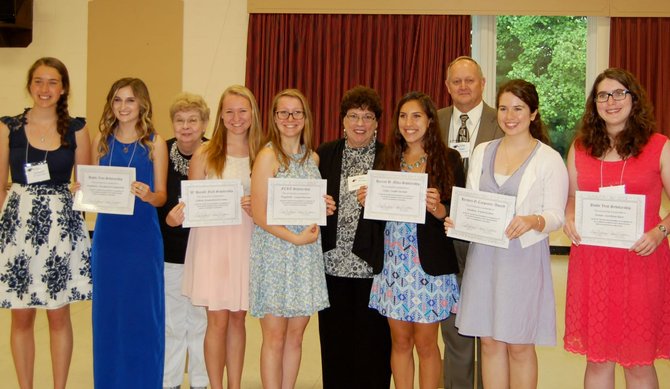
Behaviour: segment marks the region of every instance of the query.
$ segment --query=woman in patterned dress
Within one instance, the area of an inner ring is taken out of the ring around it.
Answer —
[[[300,364],[303,334],[311,315],[328,306],[328,301],[319,231],[317,224],[305,226],[295,226],[267,225],[268,180],[273,177],[319,179],[318,156],[312,149],[312,119],[307,100],[299,90],[288,89],[278,93],[274,98],[271,107],[272,117],[266,146],[259,151],[253,166],[251,185],[251,201],[255,226],[251,248],[251,266],[250,311],[253,316],[260,318],[263,339],[261,351],[261,377],[264,388],[292,388],[295,384]],[[327,214],[332,215],[336,206],[331,196],[326,196]]]
[[[393,119],[393,129],[387,142],[385,170],[428,174],[425,224],[389,221],[380,229],[383,233],[368,239],[373,251],[380,255],[373,256],[370,263],[375,274],[370,297],[369,306],[388,318],[392,337],[391,368],[396,388],[413,388],[414,368],[413,352],[415,347],[419,358],[419,380],[421,388],[437,388],[442,365],[437,340],[439,322],[447,318],[459,297],[456,275],[458,267],[452,240],[443,234],[442,220],[447,216],[452,187],[464,185],[464,171],[459,153],[444,144],[440,132],[436,109],[429,96],[419,92],[410,92],[398,102]],[[367,192],[367,187],[359,189],[358,198],[363,205]],[[354,242],[354,252],[358,253],[362,246]]]
[[[375,220],[361,219],[362,209],[356,198],[356,188],[349,185],[349,181],[367,173],[368,169],[381,169],[383,162],[383,144],[377,140],[377,128],[382,112],[380,97],[375,90],[362,86],[357,86],[345,92],[340,105],[340,114],[344,129],[343,138],[320,145],[316,152],[320,158],[319,169],[323,178],[327,179],[327,192],[337,199],[338,208],[334,214],[327,218],[327,225],[321,227],[326,277],[330,307],[319,311],[319,335],[321,348],[322,380],[324,389],[335,389],[346,387],[353,389],[389,389],[391,374],[390,362],[391,342],[388,320],[376,310],[368,307],[373,275],[372,267],[363,259],[352,252],[356,234],[374,228]]]
[[[587,100],[585,111],[576,139],[568,153],[569,193],[564,231],[572,241],[568,271],[564,345],[566,350],[586,356],[585,388],[615,388],[614,373],[616,364],[623,366],[627,388],[659,388],[654,362],[658,358],[670,359],[670,250],[667,238],[670,227],[670,215],[659,216],[662,192],[670,193],[670,143],[666,136],[657,132],[652,107],[643,88],[633,74],[623,69],[611,68],[597,76]],[[644,232],[629,249],[580,244],[581,237],[575,226],[575,196],[578,190],[645,195]]]
[[[4,204],[0,217],[0,306],[11,309],[11,346],[19,387],[32,389],[35,351],[34,332],[36,308],[45,308],[49,325],[51,355],[54,388],[65,388],[73,347],[73,336],[68,303],[91,299],[90,244],[88,234],[81,213],[72,210],[72,196],[68,188],[74,165],[89,164],[90,159],[88,130],[83,119],[70,117],[68,113],[69,75],[63,63],[54,58],[45,57],[35,61],[28,73],[27,88],[34,102],[32,107],[16,117],[2,117],[0,126],[0,203]],[[5,188],[10,167],[13,183],[8,194]]]

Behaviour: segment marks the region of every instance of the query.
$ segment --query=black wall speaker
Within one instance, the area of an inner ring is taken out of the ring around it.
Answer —
[[[17,0],[0,0],[0,22],[8,23],[13,24],[16,20]]]
[[[27,47],[32,41],[33,9],[33,0],[0,0],[0,47]]]

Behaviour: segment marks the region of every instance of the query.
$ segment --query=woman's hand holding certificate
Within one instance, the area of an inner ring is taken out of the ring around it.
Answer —
[[[445,228],[449,237],[505,248],[509,247],[509,239],[506,233],[507,228],[514,215],[516,197],[455,187],[452,191],[452,195],[449,219],[449,223],[445,223]]]
[[[581,244],[621,248],[631,248],[642,235],[644,231],[645,195],[618,194],[603,192],[595,192],[575,191],[575,223],[577,231],[581,239]]]
[[[320,179],[301,179],[279,178],[269,178],[268,183],[267,225],[308,225],[313,224],[326,225],[327,207],[334,208],[334,202],[331,207],[324,198],[326,195],[326,180]]]
[[[426,210],[427,174],[423,173],[415,173],[373,170],[368,170],[367,192],[365,198],[364,219],[371,219],[417,223],[421,224],[425,223]]]
[[[241,204],[241,199],[243,195],[243,188],[240,180],[236,179],[226,179],[222,180],[190,180],[181,182],[181,200],[185,205],[184,219],[183,226],[188,227],[220,226],[227,225],[237,225],[241,224],[241,213],[243,210]]]
[[[75,194],[73,209],[77,210],[111,214],[132,215],[134,211],[135,196],[132,192],[131,185],[135,180],[135,168],[106,166],[82,165],[77,165],[77,180],[80,184]]]

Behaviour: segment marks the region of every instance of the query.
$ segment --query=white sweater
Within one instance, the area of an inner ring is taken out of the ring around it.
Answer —
[[[546,222],[542,233],[532,229],[520,236],[520,243],[523,248],[528,247],[546,238],[549,233],[562,227],[564,220],[564,215],[568,192],[568,176],[566,167],[560,154],[548,145],[540,143],[540,147],[533,158],[529,162],[524,172],[519,185],[516,201],[516,215],[523,216],[535,214],[542,216]],[[467,188],[479,191],[480,179],[482,172],[483,159],[485,149],[492,141],[477,146],[469,159],[469,165],[467,181]]]

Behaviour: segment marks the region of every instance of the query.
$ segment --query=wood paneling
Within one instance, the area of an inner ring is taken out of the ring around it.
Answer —
[[[351,13],[374,14],[459,14],[482,15],[552,15],[615,16],[641,16],[664,17],[670,16],[670,1],[660,0],[645,0],[632,2],[628,0],[573,0],[551,1],[523,0],[509,0],[502,2],[498,0],[481,0],[468,2],[449,0],[369,0],[365,1],[347,0],[295,0],[288,2],[281,0],[248,0],[248,9],[250,13]]]

